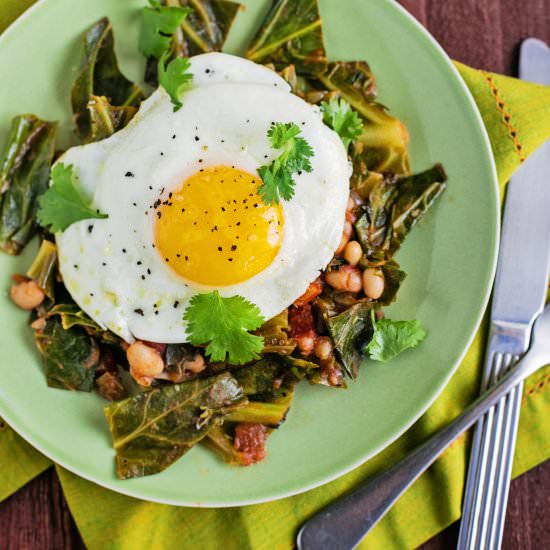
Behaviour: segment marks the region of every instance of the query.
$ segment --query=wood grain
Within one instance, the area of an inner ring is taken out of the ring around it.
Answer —
[[[401,0],[401,4],[425,25],[453,58],[473,66],[515,75],[517,64],[517,48],[521,40],[529,36],[535,36],[550,42],[550,0]],[[0,550],[49,550],[80,549],[84,547],[66,504],[54,471],[50,469],[0,505]],[[509,503],[504,546],[504,550],[537,550],[550,547],[550,461],[512,482]],[[446,550],[456,546],[458,525],[454,524],[423,546],[421,550]]]

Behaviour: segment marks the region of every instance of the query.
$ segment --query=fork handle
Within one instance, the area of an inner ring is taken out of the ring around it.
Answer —
[[[451,443],[473,424],[504,395],[532,370],[533,360],[527,355],[492,387],[483,394],[458,417],[420,446],[404,459],[385,472],[362,485],[343,498],[330,505],[307,522],[298,533],[297,542],[298,550],[349,550],[355,547],[370,530],[384,515],[405,491],[437,458]]]

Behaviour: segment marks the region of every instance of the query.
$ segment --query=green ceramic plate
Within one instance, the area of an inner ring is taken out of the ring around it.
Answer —
[[[207,450],[198,447],[163,474],[124,482],[115,479],[113,453],[100,399],[95,395],[47,389],[25,314],[15,308],[7,297],[10,273],[25,271],[35,250],[28,250],[19,259],[0,254],[0,415],[29,442],[53,460],[81,476],[116,491],[145,499],[186,506],[234,506],[276,499],[318,486],[351,470],[398,438],[426,409],[449,380],[471,340],[487,302],[495,266],[498,226],[497,186],[489,142],[473,100],[448,58],[429,35],[403,10],[390,0],[321,0],[329,53],[332,59],[367,59],[379,80],[380,98],[408,125],[412,137],[411,152],[416,171],[441,160],[450,175],[449,189],[440,203],[408,240],[398,259],[409,274],[397,304],[390,311],[395,318],[420,318],[431,332],[423,345],[389,364],[368,364],[347,391],[302,386],[285,426],[270,438],[268,460],[252,468],[227,467]],[[62,121],[62,147],[72,143],[68,93],[79,61],[81,32],[101,16],[108,15],[113,21],[122,68],[132,79],[141,80],[143,62],[137,51],[138,13],[145,0],[42,0],[0,38],[0,136],[4,141],[11,117],[23,111]],[[237,53],[261,21],[269,1],[247,1],[248,8],[239,15],[227,49]]]

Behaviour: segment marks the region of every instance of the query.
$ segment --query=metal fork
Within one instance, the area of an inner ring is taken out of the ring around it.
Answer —
[[[326,508],[307,522],[297,534],[297,550],[352,550],[404,492],[452,442],[475,422],[491,407],[526,377],[530,375],[550,361],[550,305],[544,311],[537,320],[533,332],[532,344],[526,355],[504,376],[452,422],[421,445],[404,459],[384,473],[376,477]],[[502,327],[502,336],[506,337],[507,327]]]

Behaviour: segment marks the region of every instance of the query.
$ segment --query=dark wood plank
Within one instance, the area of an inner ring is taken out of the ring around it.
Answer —
[[[85,548],[81,540],[62,493],[60,484],[53,468],[45,472],[0,505],[0,547],[9,550],[53,550],[72,549],[76,550]]]
[[[401,4],[426,25],[453,58],[476,67],[511,74],[516,73],[518,44],[526,36],[536,36],[550,42],[550,0],[416,0],[401,0]],[[53,470],[49,470],[6,501],[0,505],[0,547],[15,550],[55,550],[84,548],[62,494],[60,486]],[[536,550],[550,547],[550,461],[512,482],[505,535],[504,550]],[[459,524],[455,524],[422,546],[422,550],[445,550],[455,547]]]

